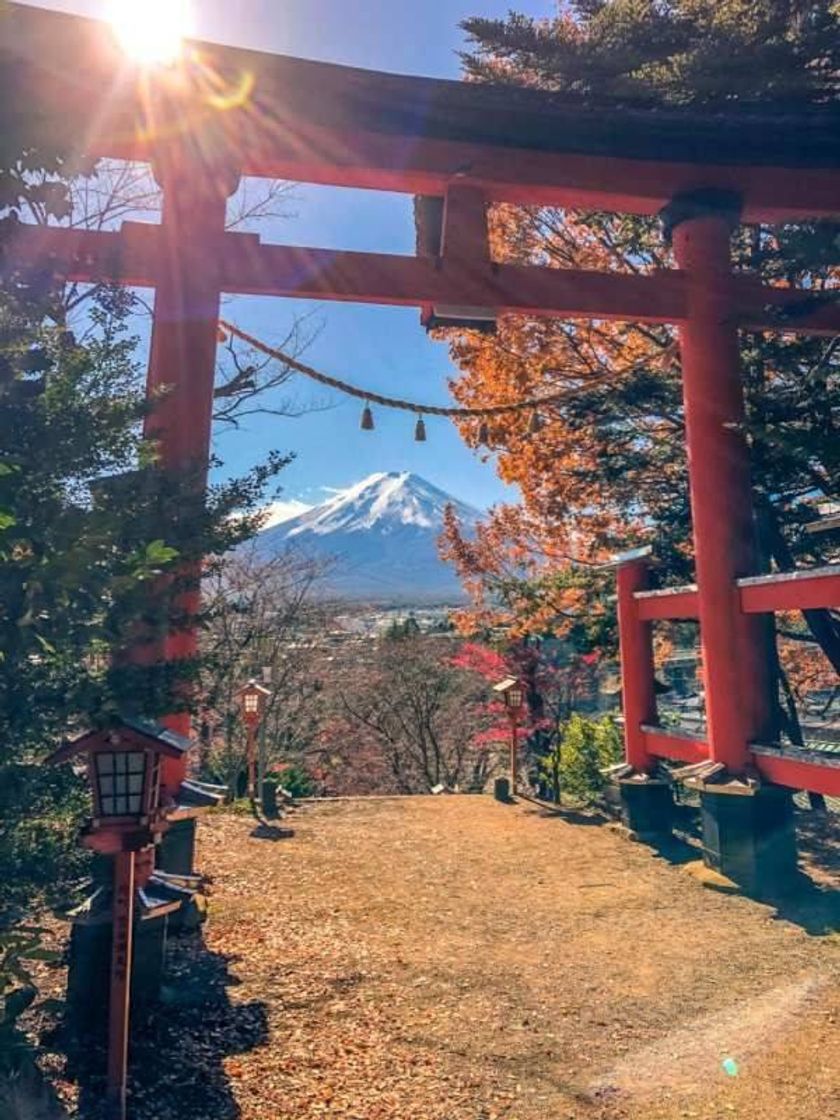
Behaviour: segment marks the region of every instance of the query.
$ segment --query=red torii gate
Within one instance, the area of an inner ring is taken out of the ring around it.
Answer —
[[[419,306],[426,320],[489,312],[677,323],[682,357],[697,587],[662,593],[646,592],[644,566],[638,560],[618,569],[627,759],[637,776],[650,775],[657,757],[721,763],[736,779],[751,770],[775,785],[840,795],[840,769],[809,753],[760,745],[769,728],[770,696],[758,612],[840,605],[840,569],[757,579],[747,449],[739,424],[743,414],[737,329],[840,334],[840,307],[835,301],[731,272],[729,238],[735,223],[840,217],[840,128],[830,111],[784,116],[704,114],[692,111],[588,108],[543,92],[383,74],[193,42],[175,67],[146,76],[130,68],[102,23],[10,4],[2,18],[2,49],[19,69],[20,95],[68,122],[68,131],[88,155],[149,161],[164,195],[160,225],[125,223],[115,232],[23,227],[8,251],[12,263],[46,265],[79,282],[106,277],[156,290],[148,385],[171,387],[148,426],[171,466],[207,464],[220,294],[227,292]],[[264,245],[256,235],[224,232],[225,206],[243,174],[443,198],[442,241],[429,252],[408,256]],[[490,260],[485,206],[496,201],[612,210],[648,215],[664,212],[678,267],[642,276],[511,265]],[[699,618],[706,685],[708,733],[702,743],[657,727],[650,650],[650,623],[673,616]],[[179,633],[161,653],[173,659],[193,651],[194,635]],[[170,765],[165,777],[172,793],[185,776],[181,763]],[[187,716],[170,720],[177,731],[188,732]]]

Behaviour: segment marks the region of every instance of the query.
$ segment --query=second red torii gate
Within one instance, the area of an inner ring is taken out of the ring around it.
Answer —
[[[674,111],[593,109],[545,93],[379,74],[199,43],[188,44],[180,65],[151,77],[130,71],[103,23],[11,5],[2,17],[2,43],[34,105],[73,123],[80,150],[95,156],[148,160],[164,193],[161,225],[129,223],[112,232],[23,227],[7,252],[9,264],[40,264],[81,282],[105,278],[156,289],[149,385],[171,387],[149,425],[169,466],[208,463],[219,298],[222,291],[419,306],[426,315],[447,308],[541,315],[676,323],[680,333],[698,586],[669,600],[700,620],[708,706],[707,756],[737,775],[753,764],[771,781],[840,794],[840,770],[778,758],[766,762],[751,749],[768,727],[769,694],[755,612],[811,602],[840,605],[840,574],[832,570],[799,580],[793,598],[778,585],[766,599],[743,583],[756,574],[746,443],[738,427],[744,411],[738,364],[738,327],[840,334],[840,306],[815,292],[762,285],[755,277],[731,273],[728,238],[735,222],[840,217],[840,133],[835,115],[814,110],[802,117],[723,116]],[[443,233],[438,253],[408,256],[264,245],[257,236],[224,232],[226,201],[244,173],[444,197]],[[489,259],[485,207],[495,201],[667,214],[678,268],[642,276],[509,265]],[[630,696],[645,660],[646,629],[658,615],[629,572],[620,578],[629,761],[645,771],[657,754],[683,759],[687,753],[649,725],[643,684]],[[193,635],[175,634],[162,654],[177,658],[193,650]],[[184,772],[170,767],[169,784],[178,784]]]

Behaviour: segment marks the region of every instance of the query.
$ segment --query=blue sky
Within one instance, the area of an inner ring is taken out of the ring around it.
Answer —
[[[457,51],[465,44],[457,23],[468,15],[504,16],[509,8],[543,17],[557,10],[554,0],[328,0],[196,0],[197,36],[236,45],[371,68],[444,77],[459,76]],[[452,425],[444,420],[428,420],[428,443],[414,443],[412,416],[376,410],[376,431],[359,430],[360,403],[315,389],[297,378],[292,389],[301,406],[311,401],[333,406],[298,418],[253,417],[238,431],[216,433],[215,449],[229,473],[244,470],[272,448],[296,451],[298,460],[282,474],[283,496],[313,502],[323,499],[322,487],[342,487],[378,470],[411,470],[478,507],[517,497],[496,478],[492,463],[483,463],[461,441]],[[319,332],[303,358],[322,370],[378,391],[437,404],[452,403],[445,384],[453,371],[445,345],[427,340],[417,310],[334,303],[252,298],[228,300],[224,314],[268,341],[283,339],[295,314],[306,313]],[[413,253],[413,223],[410,196],[299,185],[289,206],[295,216],[259,226],[263,240],[323,247]],[[111,0],[53,0],[35,5],[96,16],[106,15]]]

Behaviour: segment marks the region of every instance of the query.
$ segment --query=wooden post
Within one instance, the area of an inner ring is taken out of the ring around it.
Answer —
[[[266,737],[267,733],[265,715],[260,723],[258,756],[257,763],[257,798],[260,808],[265,816],[264,791],[267,761],[267,750]]]
[[[736,579],[756,574],[757,552],[753,519],[749,458],[744,425],[744,404],[737,328],[732,318],[733,298],[729,237],[739,215],[739,201],[720,192],[699,192],[676,199],[664,213],[670,228],[676,260],[687,278],[688,314],[679,329],[700,630],[710,757],[738,775],[749,763],[749,743],[764,736],[772,717],[765,629],[760,622],[741,612]]]
[[[255,772],[256,768],[255,733],[256,729],[252,722],[248,720],[247,727],[247,768],[248,796],[253,802],[256,797],[256,777]]]
[[[107,1091],[110,1120],[125,1120],[132,962],[135,872],[135,852],[118,852],[114,858],[113,928],[111,964],[111,979],[109,1009],[109,1035]]]
[[[617,570],[618,615],[622,700],[626,762],[637,772],[649,772],[655,764],[647,749],[642,723],[655,724],[657,720],[651,623],[639,620],[635,593],[648,587],[648,567],[647,560],[640,558],[620,563]]]
[[[511,710],[511,728],[510,751],[510,772],[511,796],[515,795],[517,786],[518,738],[518,723],[516,710]]]
[[[448,187],[445,198],[443,216],[441,254],[445,262],[473,268],[489,264],[490,258],[487,219],[487,203],[482,191],[477,187],[455,181]]]

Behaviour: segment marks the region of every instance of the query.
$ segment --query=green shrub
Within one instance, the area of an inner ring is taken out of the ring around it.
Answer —
[[[562,734],[560,765],[560,777],[563,793],[580,802],[591,802],[604,786],[604,780],[600,772],[601,764],[597,739],[597,724],[592,720],[575,713],[566,724]]]
[[[596,723],[595,738],[601,768],[606,768],[624,761],[624,742],[622,733],[612,716],[606,714]]]
[[[605,716],[597,721],[575,713],[560,729],[551,751],[539,759],[539,775],[551,790],[555,801],[559,801],[562,793],[577,801],[585,803],[595,800],[605,784],[602,770],[622,760],[624,755],[623,739],[620,730],[611,716]]]
[[[283,787],[295,798],[311,797],[314,793],[314,785],[311,777],[304,767],[295,763],[276,776],[276,784]]]

